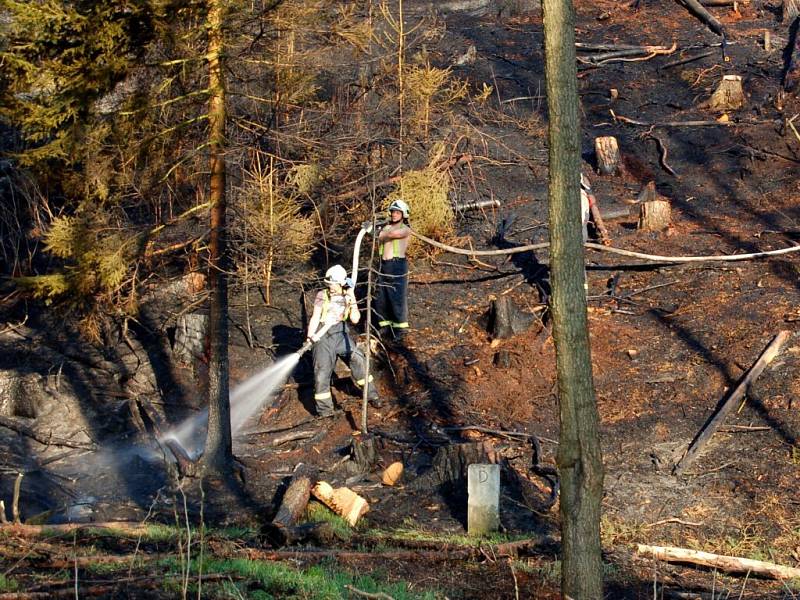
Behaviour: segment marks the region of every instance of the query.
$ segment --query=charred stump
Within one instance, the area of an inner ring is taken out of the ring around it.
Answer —
[[[519,309],[509,296],[502,296],[492,301],[490,309],[489,329],[494,339],[504,339],[512,337],[528,329],[532,324],[535,318],[534,316]]]

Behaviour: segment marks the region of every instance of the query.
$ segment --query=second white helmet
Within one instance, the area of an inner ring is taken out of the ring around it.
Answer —
[[[404,200],[400,199],[395,199],[390,205],[387,210],[391,213],[391,212],[396,210],[401,212],[405,220],[409,217],[410,209],[408,205]]]
[[[331,267],[326,271],[324,281],[327,284],[336,284],[344,286],[347,280],[347,273],[343,266],[337,264]]]

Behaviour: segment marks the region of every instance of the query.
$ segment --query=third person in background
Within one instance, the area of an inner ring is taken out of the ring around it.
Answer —
[[[389,220],[380,230],[377,237],[381,260],[374,307],[380,330],[389,334],[389,339],[400,339],[409,327],[407,306],[408,268],[406,253],[411,233],[408,221],[410,209],[407,203],[401,199],[395,199],[388,208]]]

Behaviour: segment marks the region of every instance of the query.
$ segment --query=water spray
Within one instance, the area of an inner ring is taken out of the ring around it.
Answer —
[[[303,356],[337,323],[333,322],[325,325],[311,337],[296,351],[280,358],[238,385],[230,396],[231,418],[231,431],[234,436],[254,414],[263,408],[265,404],[286,381]],[[201,454],[203,442],[201,435],[207,427],[208,414],[207,409],[158,436],[158,441],[168,447],[180,462],[184,455],[196,459]],[[358,271],[360,247],[364,236],[372,231],[374,225],[370,220],[363,223],[355,241],[352,268],[349,287],[355,288],[358,276]],[[384,224],[380,221],[374,224],[379,226]]]

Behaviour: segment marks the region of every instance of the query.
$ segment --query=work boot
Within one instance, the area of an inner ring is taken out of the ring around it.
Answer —
[[[378,409],[382,407],[383,403],[379,396],[375,395],[374,397],[368,398],[368,401],[370,405],[374,408]]]
[[[343,413],[341,410],[333,409],[334,410],[322,411],[317,412],[317,418],[322,419],[326,418],[335,417]]]

